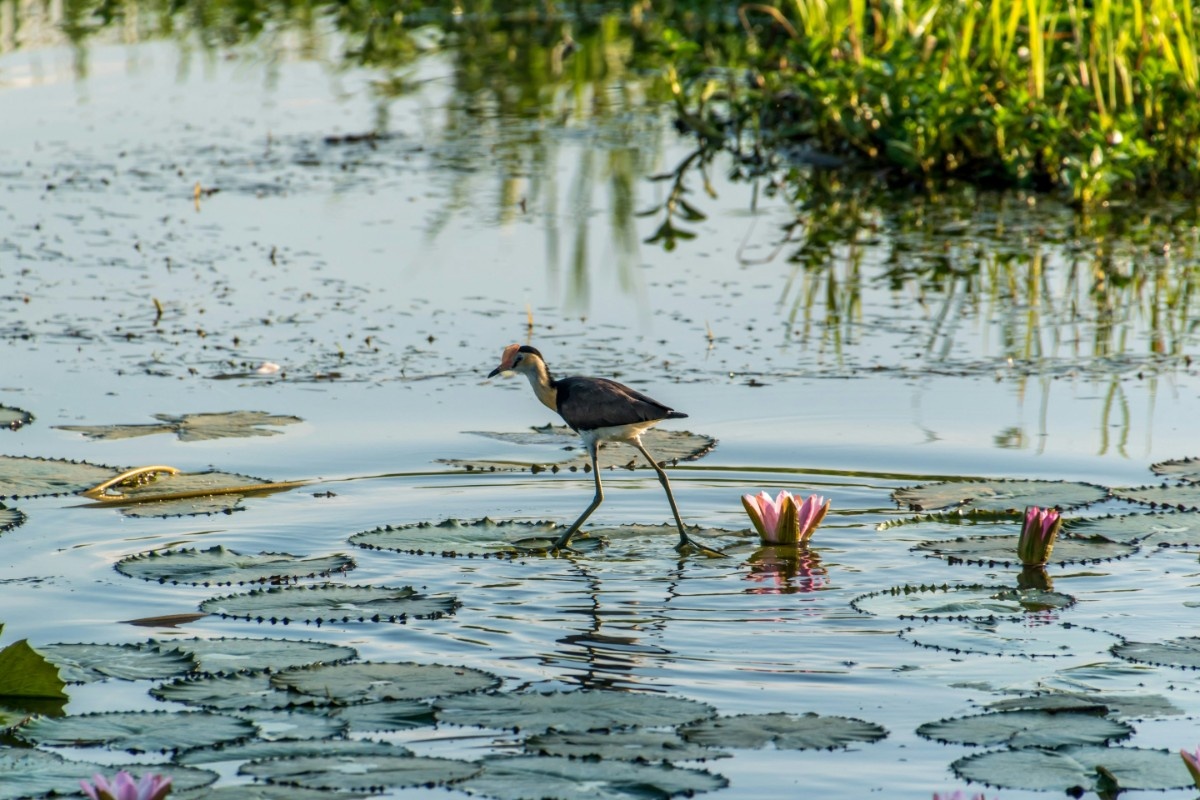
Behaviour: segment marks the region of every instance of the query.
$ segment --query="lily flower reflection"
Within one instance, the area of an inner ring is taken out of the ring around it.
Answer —
[[[123,770],[118,772],[110,783],[103,774],[95,774],[91,783],[85,780],[80,781],[83,793],[93,800],[162,800],[170,793],[172,778],[154,773],[145,773],[137,783],[129,772]]]
[[[1035,506],[1026,508],[1025,518],[1018,544],[1018,556],[1025,566],[1040,566],[1048,563],[1057,536],[1063,524],[1063,519],[1057,510],[1049,508],[1044,509]]]
[[[750,570],[745,579],[760,585],[746,590],[752,594],[781,594],[804,593],[819,591],[829,585],[828,574],[817,553],[805,548],[767,546],[759,549],[747,560]]]
[[[1197,788],[1200,788],[1200,748],[1199,746],[1193,754],[1181,749],[1180,754]]]
[[[802,501],[786,491],[780,491],[774,500],[764,491],[756,495],[742,495],[742,502],[764,544],[773,545],[796,545],[807,543],[829,510],[830,502],[815,494]]]

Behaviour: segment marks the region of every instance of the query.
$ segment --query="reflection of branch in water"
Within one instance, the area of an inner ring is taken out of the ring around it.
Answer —
[[[1111,380],[1103,405],[1100,423],[1101,435],[1100,447],[1098,455],[1106,455],[1109,448],[1109,427],[1114,424],[1110,422],[1115,404],[1120,414],[1120,435],[1116,447],[1117,452],[1124,457],[1128,457],[1127,447],[1130,430],[1130,414],[1127,400],[1119,377],[1115,377]]]

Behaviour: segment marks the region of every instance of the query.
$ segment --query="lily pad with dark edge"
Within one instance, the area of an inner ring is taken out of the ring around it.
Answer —
[[[1044,625],[1030,625],[1026,620],[972,620],[959,625],[932,623],[902,631],[900,637],[919,646],[954,654],[970,653],[983,655],[1010,656],[1034,659],[1068,657],[1105,652],[1119,637],[1097,630],[1067,623],[1056,623]]]
[[[1136,542],[1144,547],[1163,546],[1200,546],[1200,512],[1154,512],[1067,519],[1063,531],[1071,535],[1100,535],[1113,540],[1130,543]],[[1057,542],[1053,555],[1058,556]],[[1066,541],[1060,537],[1059,542]]]
[[[916,525],[941,525],[963,527],[991,523],[1001,523],[1020,522],[1019,518],[1009,511],[995,511],[976,509],[966,509],[890,518],[876,525],[876,531],[885,531],[895,528]]]
[[[410,525],[386,526],[354,534],[348,539],[352,544],[369,549],[389,550],[411,554],[455,556],[511,557],[539,549],[547,549],[566,528],[551,522],[495,521],[489,518],[467,521],[451,519],[438,523],[423,522]],[[597,538],[580,537],[572,541],[572,546],[588,549],[601,544]]]
[[[78,761],[69,761],[54,753],[33,749],[2,747],[0,753],[0,800],[23,800],[52,793],[69,796],[78,795],[80,787],[79,780],[98,772],[108,772],[110,768],[97,764]]]
[[[1200,669],[1200,636],[1181,637],[1163,642],[1126,642],[1112,647],[1113,654],[1120,658],[1133,662],[1190,669]]]
[[[33,415],[22,409],[0,405],[0,428],[5,428],[15,431],[27,424],[31,423],[34,419]]]
[[[549,756],[494,756],[482,759],[483,770],[479,775],[455,787],[470,794],[501,800],[524,800],[532,796],[545,800],[644,800],[648,798],[690,797],[700,793],[719,790],[729,785],[725,777],[701,770],[674,767],[669,764],[643,764],[625,761],[591,761]]]
[[[1183,711],[1161,695],[1100,693],[1085,693],[1053,691],[1030,696],[1008,698],[988,704],[984,707],[993,711],[1027,710],[1058,711],[1102,714],[1117,719],[1143,719],[1182,715]]]
[[[171,650],[162,650],[151,644],[87,644],[61,643],[39,646],[38,650],[59,668],[61,677],[69,683],[87,683],[111,678],[123,680],[157,680],[176,677],[196,670],[196,662],[187,654]]]
[[[795,714],[778,712],[717,717],[691,724],[681,729],[680,733],[687,741],[705,745],[749,749],[761,748],[769,744],[780,750],[829,749],[845,747],[853,743],[875,742],[887,737],[887,731],[879,725],[857,719],[838,716],[824,716],[813,713]]]
[[[254,477],[216,471],[197,473],[161,474],[150,480],[140,481],[133,485],[122,484],[119,488],[120,496],[106,497],[96,505],[118,507],[125,516],[146,517],[187,516],[228,512],[236,508],[245,496],[290,490],[300,483],[275,483]]]
[[[372,756],[376,755],[403,756],[412,755],[411,751],[401,746],[379,741],[342,739],[294,739],[279,741],[254,740],[237,744],[188,750],[176,756],[174,760],[182,764],[201,764],[246,761],[284,757],[321,756]]]
[[[238,741],[254,736],[255,730],[252,723],[230,716],[205,712],[121,711],[93,713],[55,718],[39,717],[16,729],[14,733],[20,739],[41,746],[101,746],[109,749],[136,752],[164,752]]]
[[[500,685],[500,678],[484,671],[465,667],[405,662],[371,662],[330,665],[288,670],[272,676],[271,683],[278,688],[343,704],[389,700],[420,700],[492,689]]]
[[[432,726],[436,721],[433,708],[424,702],[411,701],[384,701],[358,704],[336,708],[330,712],[331,718],[345,724],[349,733],[368,733],[411,730],[415,728]]]
[[[362,794],[303,789],[301,787],[251,783],[171,793],[170,800],[353,800],[364,797]]]
[[[11,497],[15,498],[65,495],[81,492],[119,475],[124,470],[82,462],[31,457],[0,456],[0,498]]]
[[[420,786],[431,787],[460,781],[479,773],[479,764],[449,759],[399,755],[313,755],[309,756],[289,756],[251,761],[240,766],[238,773],[273,783],[322,790],[345,790],[355,792],[377,792],[385,789]]]
[[[1096,768],[1102,765],[1115,776],[1124,791],[1181,789],[1192,785],[1192,781],[1180,757],[1174,752],[1139,748],[1084,746],[1048,750],[1036,748],[1010,749],[982,753],[961,758],[950,765],[952,771],[962,779],[983,783],[1003,789],[1018,789],[1061,792],[1080,787],[1084,792],[1095,791],[1098,774]]]
[[[184,549],[143,553],[122,559],[114,567],[127,576],[163,583],[201,585],[222,585],[271,582],[304,578],[321,578],[353,569],[356,565],[352,558],[341,553],[322,556],[304,557],[286,553],[266,553],[244,554],[218,545],[204,550]]]
[[[259,738],[268,741],[325,740],[346,735],[349,726],[346,721],[332,716],[327,708],[305,707],[282,710],[250,709],[245,711],[231,711],[233,715],[247,720],[253,723],[257,729]]]
[[[1007,565],[1020,563],[1016,551],[1019,531],[1014,531],[1012,535],[991,535],[972,537],[959,537],[952,540],[937,540],[922,542],[913,547],[914,551],[928,553],[945,558],[951,563],[964,563],[990,566],[998,564]],[[1091,563],[1129,557],[1137,551],[1137,546],[1112,541],[1101,536],[1086,537],[1074,536],[1057,538],[1052,553],[1052,563],[1062,565]]]
[[[8,531],[20,526],[25,522],[26,518],[24,514],[15,508],[9,508],[0,502],[0,533]]]
[[[1106,499],[1109,493],[1107,489],[1096,485],[1078,482],[1029,480],[990,480],[986,481],[952,481],[898,489],[892,495],[895,502],[916,511],[946,509],[1022,512],[1029,505],[1067,510],[1084,506]]]
[[[1040,747],[1053,748],[1069,745],[1101,745],[1129,738],[1133,733],[1133,728],[1126,723],[1087,713],[1063,713],[1043,711],[1008,711],[961,717],[923,724],[917,728],[917,734],[944,743],[978,746],[1004,746],[1012,748]]]
[[[402,622],[412,618],[437,618],[454,612],[460,603],[452,596],[432,597],[421,594],[411,587],[350,586],[329,584],[327,585],[259,589],[246,593],[213,598],[202,602],[199,608],[207,613],[234,618],[273,623],[303,622],[313,624],[336,622]]]
[[[1200,458],[1190,457],[1169,460],[1153,464],[1149,467],[1153,473],[1157,475],[1193,483],[1200,482]]]
[[[1058,592],[997,586],[968,585],[956,586],[922,586],[897,587],[860,596],[851,601],[851,606],[862,613],[906,619],[940,619],[955,620],[1005,618],[1021,618],[1029,614],[1065,609],[1074,604],[1074,598]]]
[[[636,692],[593,691],[543,693],[530,692],[480,695],[461,695],[437,701],[435,705],[437,718],[441,722],[467,726],[514,730],[530,733],[604,730],[640,726],[656,727],[685,724],[714,716],[715,709],[701,702],[684,698]]]
[[[728,757],[730,753],[687,741],[674,732],[632,730],[628,731],[575,732],[562,733],[553,732],[529,736],[523,743],[525,749],[532,754],[573,758],[594,758],[631,761],[646,763],[701,760]]]
[[[1113,494],[1116,498],[1157,508],[1175,509],[1181,511],[1195,511],[1200,509],[1200,484],[1189,483],[1171,486],[1153,486],[1113,489]]]
[[[522,470],[562,472],[590,470],[590,461],[578,435],[566,426],[548,425],[544,427],[535,427],[526,432],[498,433],[475,431],[469,433],[520,445],[536,445],[561,451],[565,448],[577,449],[579,454],[567,459],[548,458],[538,461],[502,460],[438,459],[439,463],[474,471],[515,471]],[[642,442],[660,464],[699,459],[711,451],[717,443],[714,438],[686,431],[677,431],[654,428],[642,434]],[[599,450],[598,462],[601,469],[621,469],[650,468],[644,457],[633,447],[624,443],[604,442]]]
[[[189,414],[181,415],[159,414],[153,415],[160,423],[142,424],[86,426],[76,425],[53,426],[58,429],[80,433],[92,440],[109,440],[124,439],[163,433],[175,433],[181,441],[187,442],[220,439],[278,435],[283,432],[271,428],[303,422],[302,418],[286,415],[274,415],[259,411],[234,411],[230,412]]]
[[[224,711],[276,710],[302,706],[327,705],[328,701],[320,698],[289,692],[272,685],[268,673],[234,673],[223,675],[208,675],[178,680],[152,688],[149,693],[157,699]]]
[[[17,701],[66,700],[65,683],[60,676],[58,668],[43,655],[28,644],[27,640],[21,639],[0,649],[0,702],[12,706]]]
[[[177,639],[156,641],[160,647],[178,649],[195,659],[201,671],[215,674],[267,670],[275,671],[318,663],[336,663],[357,658],[357,651],[351,647],[324,642],[271,638],[221,638],[208,639]]]

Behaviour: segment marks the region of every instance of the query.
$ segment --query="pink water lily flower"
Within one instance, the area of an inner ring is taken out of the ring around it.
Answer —
[[[110,783],[103,775],[98,773],[94,775],[91,783],[85,780],[80,781],[82,791],[92,800],[162,800],[170,793],[172,777],[147,772],[137,783],[129,772],[122,770],[116,774]]]
[[[807,542],[828,512],[831,503],[824,498],[813,494],[801,502],[788,491],[780,491],[774,500],[764,491],[756,495],[742,495],[742,502],[764,544],[773,545],[795,545]]]
[[[1200,748],[1199,746],[1193,754],[1181,749],[1180,754],[1197,788],[1200,788]]]
[[[1057,510],[1050,508],[1042,509],[1035,506],[1026,508],[1024,521],[1017,548],[1019,558],[1025,566],[1040,566],[1048,563],[1057,536],[1063,524],[1063,519]]]

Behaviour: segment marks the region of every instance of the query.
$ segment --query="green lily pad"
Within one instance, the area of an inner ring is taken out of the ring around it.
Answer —
[[[29,457],[0,456],[0,498],[9,497],[15,498],[26,497],[54,496],[77,493],[86,490],[121,474],[122,470],[83,462]]]
[[[675,732],[633,730],[629,731],[577,732],[562,733],[554,732],[530,736],[523,743],[526,750],[533,755],[561,756],[572,758],[590,758],[647,763],[702,760],[729,757],[729,753],[686,741]]]
[[[729,785],[726,778],[701,770],[678,768],[668,764],[649,765],[624,761],[592,761],[546,756],[498,756],[482,759],[482,774],[455,787],[471,794],[502,800],[521,800],[533,796],[546,800],[644,800],[648,798],[690,797],[699,793],[719,790]]]
[[[144,517],[190,516],[221,513],[227,513],[237,508],[242,499],[249,494],[287,490],[292,484],[278,484],[258,478],[226,472],[209,471],[198,473],[163,474],[130,486],[121,486],[122,495],[121,499],[107,499],[99,504],[118,507],[126,517]]]
[[[63,700],[67,699],[64,680],[60,677],[58,668],[39,652],[30,646],[24,638],[0,649],[0,698],[8,705],[16,705],[16,701]]]
[[[187,549],[142,553],[122,559],[114,567],[127,576],[163,583],[201,585],[223,585],[270,582],[274,583],[302,578],[321,578],[353,569],[356,565],[353,559],[343,554],[336,554],[306,558],[288,553],[269,553],[243,554],[218,545],[205,550]]]
[[[364,796],[360,794],[304,789],[293,786],[251,783],[211,788],[196,791],[172,792],[169,800],[356,800]]]
[[[707,704],[683,698],[634,692],[594,691],[542,693],[533,692],[479,695],[461,695],[437,701],[435,705],[438,721],[459,725],[514,730],[530,733],[605,730],[614,728],[679,725],[714,716],[715,710]]]
[[[322,790],[347,790],[357,792],[377,792],[385,789],[417,786],[432,787],[463,780],[478,773],[480,767],[474,763],[441,758],[395,755],[320,755],[279,757],[248,762],[239,767],[238,773],[273,783]]]
[[[1006,789],[1019,789],[1062,792],[1080,786],[1084,792],[1095,791],[1098,777],[1096,766],[1103,766],[1114,775],[1123,789],[1128,791],[1181,789],[1192,786],[1192,780],[1177,753],[1167,751],[1136,748],[1084,746],[1047,750],[1035,748],[998,750],[965,757],[952,763],[951,768],[960,778]]]
[[[1152,464],[1150,468],[1154,474],[1193,483],[1200,482],[1200,458],[1186,457]]]
[[[368,733],[410,730],[414,728],[433,726],[435,722],[434,710],[430,705],[418,701],[384,701],[380,702],[362,703],[337,708],[331,712],[331,718],[345,724],[349,733]]]
[[[923,724],[917,728],[918,735],[944,743],[984,746],[1003,746],[1011,748],[1041,747],[1052,748],[1068,745],[1102,745],[1128,738],[1134,733],[1131,725],[1099,716],[1083,713],[1060,713],[1041,711],[1009,711],[955,718]]]
[[[181,441],[189,442],[219,439],[278,435],[282,432],[266,426],[276,427],[298,423],[303,419],[294,416],[274,415],[259,411],[234,411],[230,412],[189,414],[183,415],[157,414],[153,415],[160,423],[92,426],[66,425],[53,427],[63,430],[82,433],[85,437],[94,440],[117,440],[163,433],[175,433]]]
[[[591,467],[589,458],[579,436],[568,427],[559,425],[549,425],[515,433],[500,433],[473,431],[469,433],[520,445],[534,445],[557,450],[574,449],[578,451],[574,457],[562,460],[547,459],[538,461],[500,460],[438,459],[441,463],[473,471],[505,471],[530,470],[534,472],[589,471]],[[642,435],[642,442],[660,464],[700,459],[717,445],[714,438],[686,431],[678,431],[653,428]],[[644,457],[633,447],[624,443],[604,442],[599,451],[598,462],[601,469],[621,469],[650,468]]]
[[[1200,637],[1188,636],[1157,643],[1127,642],[1112,647],[1113,654],[1120,658],[1133,662],[1190,669],[1200,669]]]
[[[994,511],[968,508],[966,509],[890,518],[876,525],[877,532],[905,526],[920,525],[971,526],[988,523],[1003,523],[1020,522],[1020,518],[1009,511]]]
[[[289,692],[273,685],[267,673],[234,673],[225,675],[209,675],[178,680],[151,689],[150,694],[158,699],[224,711],[278,710],[302,706],[327,705],[328,701],[320,698]]]
[[[164,752],[240,740],[252,736],[256,730],[251,723],[234,717],[206,712],[105,712],[59,717],[39,717],[16,729],[15,734],[22,740],[41,746],[99,746],[136,752]]]
[[[1113,494],[1116,498],[1157,508],[1175,509],[1179,511],[1195,511],[1200,509],[1200,484],[1189,483],[1171,486],[1153,486],[1113,489]]]
[[[352,544],[369,549],[390,550],[409,554],[451,556],[509,557],[529,552],[531,545],[548,546],[566,529],[552,522],[495,521],[488,518],[471,521],[449,519],[439,523],[422,522],[411,525],[386,526],[354,534],[348,539]]]
[[[364,756],[383,755],[396,756],[413,755],[407,748],[383,742],[364,740],[334,739],[290,739],[278,741],[255,740],[230,745],[192,749],[178,755],[174,760],[182,764],[201,764],[246,761],[284,757],[325,756]]]
[[[1200,512],[1150,512],[1141,514],[1113,515],[1068,519],[1064,525],[1064,531],[1072,535],[1100,535],[1112,540],[1149,546],[1200,546]]]
[[[705,720],[683,727],[679,732],[687,741],[705,745],[747,749],[762,748],[769,744],[780,750],[831,749],[845,747],[853,743],[874,742],[887,737],[887,730],[876,724],[852,718],[836,716],[822,716],[814,713],[792,714],[778,712],[774,713],[725,716]]]
[[[268,741],[319,740],[325,740],[345,735],[348,730],[347,722],[330,714],[328,708],[305,707],[279,710],[251,709],[243,712],[239,711],[230,712],[235,716],[249,721],[255,725],[259,738]]]
[[[990,480],[986,481],[953,481],[899,489],[892,494],[894,502],[916,511],[950,509],[1022,512],[1027,506],[1055,507],[1067,510],[1084,506],[1106,499],[1109,490],[1099,486],[1077,482],[1026,480]]]
[[[0,502],[0,533],[8,531],[20,526],[25,522],[26,516],[21,512],[14,508],[9,508]]]
[[[343,704],[389,700],[420,700],[497,688],[502,681],[496,676],[478,669],[434,664],[371,662],[330,665],[288,670],[272,676],[272,684],[279,688]]]
[[[964,585],[960,586],[904,586],[862,595],[851,602],[852,607],[863,613],[882,616],[892,616],[904,619],[951,619],[958,620],[1004,618],[1020,618],[1027,614],[1068,608],[1076,601],[1069,595],[1036,589],[1021,589],[999,586]]]
[[[59,668],[61,677],[68,683],[86,683],[113,678],[123,680],[156,680],[175,677],[194,671],[197,665],[191,657],[178,651],[162,650],[152,645],[140,644],[71,644],[64,643],[39,646],[38,650]]]
[[[1067,657],[1103,652],[1109,648],[1117,637],[1107,633],[1077,625],[1061,624],[1030,626],[1025,620],[973,620],[961,625],[930,624],[902,631],[900,637],[919,646],[956,654],[970,653],[988,655],[1013,656],[1033,659]]]
[[[913,551],[929,553],[946,559],[950,563],[962,563],[992,566],[998,564],[1006,566],[1020,563],[1016,552],[1019,531],[1009,535],[992,535],[972,537],[961,537],[951,540],[923,542],[913,547]],[[1129,557],[1137,551],[1137,546],[1111,541],[1101,536],[1087,537],[1057,537],[1052,553],[1052,562],[1061,565],[1091,563]]]
[[[31,423],[34,419],[33,415],[22,409],[0,405],[0,428],[5,428],[15,431],[27,424]]]
[[[209,639],[184,639],[160,640],[155,643],[164,648],[173,648],[188,654],[197,662],[200,671],[215,674],[267,670],[275,671],[318,663],[336,663],[357,658],[357,651],[351,647],[323,642],[268,638],[221,638]]]
[[[21,800],[53,793],[69,796],[77,796],[80,788],[79,780],[97,772],[108,773],[110,768],[98,764],[76,761],[69,761],[53,753],[41,750],[9,747],[0,748],[0,775],[4,776],[0,783],[0,800]]]
[[[454,612],[459,604],[454,597],[430,597],[419,593],[411,587],[393,588],[327,584],[323,585],[260,589],[245,593],[212,598],[201,603],[200,609],[207,613],[227,617],[274,623],[303,622],[307,623],[354,622],[402,622],[410,618],[437,618]]]
[[[1104,693],[1081,693],[1056,691],[1031,696],[1008,698],[988,704],[984,707],[993,711],[1028,710],[1059,711],[1102,714],[1119,719],[1145,719],[1181,715],[1183,711],[1161,695],[1127,695]]]

